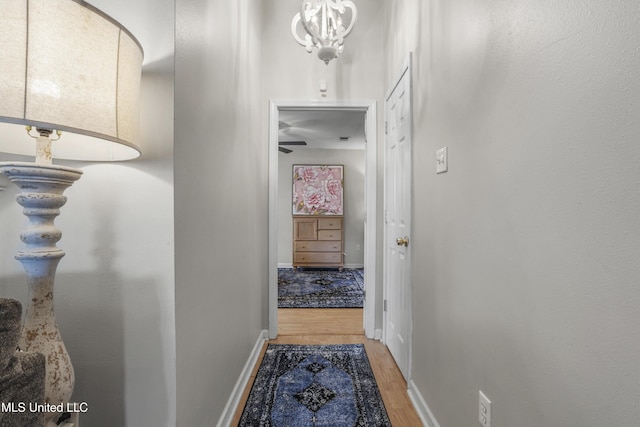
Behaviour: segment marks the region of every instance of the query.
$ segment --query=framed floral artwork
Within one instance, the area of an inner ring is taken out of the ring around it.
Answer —
[[[292,211],[293,215],[343,215],[343,179],[344,165],[293,165],[293,209]]]

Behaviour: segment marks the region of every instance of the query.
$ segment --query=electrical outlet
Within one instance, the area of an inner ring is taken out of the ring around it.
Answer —
[[[479,417],[478,419],[480,424],[485,427],[491,427],[491,402],[483,392],[479,390]]]
[[[436,153],[436,174],[444,173],[448,171],[448,155],[447,150],[448,152],[447,146],[437,150]]]

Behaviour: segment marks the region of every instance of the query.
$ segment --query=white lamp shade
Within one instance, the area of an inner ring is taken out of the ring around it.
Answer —
[[[138,136],[140,82],[143,53],[138,41],[121,25],[97,9],[80,0],[0,0],[0,132],[0,152],[29,155],[35,154],[35,141],[26,134],[24,125],[63,131],[61,139],[53,143],[53,158],[95,161],[115,161],[136,158],[141,154],[136,143]]]

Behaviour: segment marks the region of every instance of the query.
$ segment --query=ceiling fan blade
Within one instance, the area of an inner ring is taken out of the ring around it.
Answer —
[[[278,147],[278,149],[279,151],[284,153],[287,154],[292,152],[292,150],[282,147]]]
[[[284,145],[301,146],[305,146],[307,145],[306,141],[279,141],[279,145]]]

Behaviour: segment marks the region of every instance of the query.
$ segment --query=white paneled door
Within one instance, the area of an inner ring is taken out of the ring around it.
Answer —
[[[385,246],[384,263],[385,267],[384,340],[406,380],[410,379],[410,372],[412,313],[411,298],[412,294],[411,275],[411,153],[412,149],[411,126],[411,83],[409,58],[406,63],[400,79],[390,93],[385,102],[386,127],[385,150]]]

